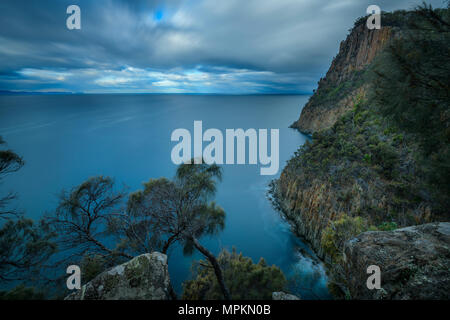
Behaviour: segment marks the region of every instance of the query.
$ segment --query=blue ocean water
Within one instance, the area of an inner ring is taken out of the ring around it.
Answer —
[[[306,141],[307,137],[288,127],[298,116],[309,96],[230,96],[176,95],[59,95],[19,96],[0,96],[0,134],[11,149],[24,157],[26,164],[20,171],[6,178],[0,188],[0,192],[13,191],[18,192],[19,200],[14,204],[31,218],[39,218],[44,212],[54,210],[57,204],[57,196],[62,189],[69,189],[94,175],[104,175],[114,177],[118,185],[125,185],[132,191],[139,189],[142,183],[152,178],[173,177],[176,167],[171,161],[171,150],[176,143],[170,141],[172,131],[178,128],[185,128],[193,132],[194,120],[203,121],[203,129],[216,128],[221,130],[238,128],[280,129],[280,168],[277,176],[261,176],[257,165],[224,165],[223,180],[217,189],[216,202],[224,208],[227,214],[225,230],[216,237],[200,239],[202,243],[216,254],[224,247],[230,250],[234,247],[257,262],[262,257],[270,264],[278,265],[291,280],[291,287],[305,299],[330,298],[326,285],[327,280],[323,267],[306,245],[294,236],[287,225],[272,208],[265,195],[269,181],[279,175],[286,162],[298,147]],[[197,254],[186,258],[178,246],[169,251],[169,271],[176,290],[180,293],[182,281],[190,277],[191,260],[202,258]]]

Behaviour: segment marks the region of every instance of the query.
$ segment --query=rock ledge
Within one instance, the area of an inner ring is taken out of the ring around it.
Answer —
[[[450,222],[441,222],[409,227],[387,232],[366,232],[347,242],[344,247],[344,256],[346,268],[348,288],[352,297],[360,299],[450,299]],[[381,290],[368,290],[366,283],[368,276],[367,267],[371,265],[378,265],[381,270]]]

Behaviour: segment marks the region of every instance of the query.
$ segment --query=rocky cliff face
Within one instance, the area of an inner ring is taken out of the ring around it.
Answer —
[[[351,296],[361,299],[450,299],[450,223],[431,223],[419,226],[409,227],[388,232],[366,232],[347,242],[344,248],[344,257],[348,281],[348,286]],[[381,273],[381,290],[368,290],[366,283],[368,276],[366,270],[371,265],[376,265],[380,267]]]
[[[321,243],[322,235],[323,231],[332,219],[339,213],[334,192],[327,184],[322,184],[318,181],[306,188],[300,188],[296,179],[285,168],[277,184],[276,191],[277,205],[279,209],[290,223],[293,229],[294,233],[305,239],[319,257],[324,260],[329,260],[325,253]]]
[[[402,119],[392,119],[391,115],[380,111],[381,104],[375,92],[381,86],[390,87],[401,82],[393,82],[383,77],[375,77],[374,70],[382,72],[387,65],[397,75],[404,66],[393,63],[392,55],[401,54],[400,60],[407,60],[411,53],[395,50],[400,45],[417,44],[411,37],[409,21],[416,21],[421,16],[413,12],[397,12],[385,15],[385,27],[378,31],[367,31],[362,20],[358,22],[347,39],[341,45],[340,50],[325,78],[320,81],[319,88],[302,111],[301,119],[293,125],[304,132],[315,133],[312,140],[299,149],[284,169],[279,179],[272,182],[269,193],[275,206],[291,225],[294,232],[308,242],[319,257],[325,261],[330,277],[330,290],[338,297],[348,297],[356,299],[432,299],[444,297],[443,291],[450,292],[448,260],[448,224],[427,225],[431,222],[450,221],[444,183],[433,185],[427,172],[436,172],[435,176],[444,176],[449,172],[430,162],[434,155],[418,141],[424,134],[420,126],[409,126],[406,130]],[[367,292],[364,288],[368,277],[366,270],[369,262],[386,271],[383,282],[384,291]],[[421,66],[424,73],[429,73],[429,55],[423,53],[416,63]],[[396,108],[396,103],[407,100],[410,95],[399,90],[392,93],[396,100],[389,107]],[[384,50],[391,39],[396,46],[393,50]],[[421,284],[427,289],[420,293],[413,293]],[[415,107],[413,100],[408,106]],[[437,292],[431,292],[434,285]]]
[[[167,256],[157,252],[141,255],[127,262],[102,273],[86,284],[78,291],[67,296],[66,300],[169,300],[169,277],[167,261]]]
[[[389,26],[384,26],[379,30],[369,30],[366,26],[364,22],[355,27],[345,41],[341,42],[339,52],[333,61],[325,77],[320,79],[317,90],[302,110],[299,120],[291,126],[298,129],[302,132],[310,134],[319,130],[331,127],[341,115],[348,111],[354,99],[359,95],[364,95],[365,89],[361,82],[364,72],[377,55],[381,52],[393,35],[395,29]]]

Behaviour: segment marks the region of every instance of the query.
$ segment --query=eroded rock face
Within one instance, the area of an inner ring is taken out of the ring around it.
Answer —
[[[102,273],[86,284],[79,290],[66,297],[66,300],[169,300],[169,277],[167,261],[167,256],[158,252],[154,252],[150,254],[143,254],[127,262]]]
[[[450,222],[439,222],[404,228],[388,232],[366,232],[347,242],[344,247],[344,259],[346,266],[348,288],[352,297],[358,299],[450,299]],[[369,290],[366,284],[368,276],[367,267],[371,265],[378,265],[381,270],[381,290]]]
[[[333,61],[325,77],[320,79],[317,90],[302,110],[300,117],[291,127],[299,129],[302,132],[311,134],[317,131],[331,127],[346,111],[350,110],[355,99],[359,96],[364,96],[366,89],[360,82],[362,73],[370,64],[374,59],[384,48],[393,35],[394,29],[389,26],[384,26],[379,30],[369,30],[363,22],[354,28],[348,36],[346,40],[341,42],[339,52]]]

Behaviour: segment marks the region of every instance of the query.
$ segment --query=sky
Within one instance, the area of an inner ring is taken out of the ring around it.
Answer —
[[[118,93],[210,93],[216,94],[309,93],[316,88],[318,80],[325,74],[342,41],[357,18],[365,15],[368,5],[376,4],[384,11],[411,9],[422,2],[410,0],[176,0],[169,1],[110,0],[0,0],[0,90],[36,92]],[[67,7],[74,4],[81,8],[81,30],[70,30],[66,27]],[[426,1],[436,7],[444,6],[442,0]]]

